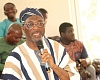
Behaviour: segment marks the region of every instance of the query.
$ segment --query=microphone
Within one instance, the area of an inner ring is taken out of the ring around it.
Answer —
[[[39,41],[36,41],[37,46],[40,51],[41,56],[42,54],[42,50],[43,52],[44,48],[42,40],[37,40]],[[47,61],[45,64],[45,67],[48,74],[50,71],[50,67]]]

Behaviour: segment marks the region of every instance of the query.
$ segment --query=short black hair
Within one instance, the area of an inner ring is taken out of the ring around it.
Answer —
[[[14,5],[12,6],[16,7],[15,4],[14,4],[10,2],[9,2],[5,4],[3,8],[4,8],[4,12],[5,10],[5,6],[9,4]]]
[[[60,35],[62,32],[65,33],[67,27],[73,27],[73,25],[71,23],[66,22],[62,23],[59,27],[59,31]]]
[[[37,9],[42,13],[44,13],[44,14],[48,13],[46,9],[42,8]]]

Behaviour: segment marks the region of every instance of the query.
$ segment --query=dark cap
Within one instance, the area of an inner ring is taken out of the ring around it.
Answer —
[[[21,22],[23,23],[27,18],[34,15],[38,15],[42,17],[44,16],[39,12],[40,11],[36,8],[26,8],[25,10],[21,10],[23,11],[21,12],[19,17]]]

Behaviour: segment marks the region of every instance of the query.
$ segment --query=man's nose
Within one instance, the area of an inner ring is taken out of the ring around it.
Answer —
[[[9,8],[8,12],[12,12],[14,10],[10,9]]]
[[[32,27],[34,29],[38,29],[39,28],[36,22]]]

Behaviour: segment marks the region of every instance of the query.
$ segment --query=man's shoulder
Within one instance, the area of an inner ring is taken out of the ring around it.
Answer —
[[[48,39],[51,45],[53,46],[54,44],[54,47],[61,47],[59,48],[64,49],[64,46],[63,46],[57,41],[50,39]]]
[[[1,23],[5,23],[3,22],[8,21],[8,19],[5,19],[0,22]]]
[[[4,19],[4,20],[0,22],[0,27],[3,26],[3,27],[6,26],[6,21],[8,21],[8,19]]]
[[[81,48],[83,48],[83,43],[81,41],[77,40],[76,40],[73,42],[75,44],[73,45]]]
[[[53,43],[60,44],[58,41],[50,39],[48,39],[51,43],[52,44]]]
[[[23,46],[25,47],[26,45],[26,43],[24,42],[18,45],[12,50],[12,54],[18,53],[16,54],[20,55],[21,51],[20,47]]]
[[[16,18],[18,24],[22,25],[22,23],[21,23],[19,18]]]
[[[80,41],[76,39],[75,39],[74,43],[81,44],[83,44],[82,41]]]
[[[20,19],[18,18],[16,18],[17,22],[20,22]]]

